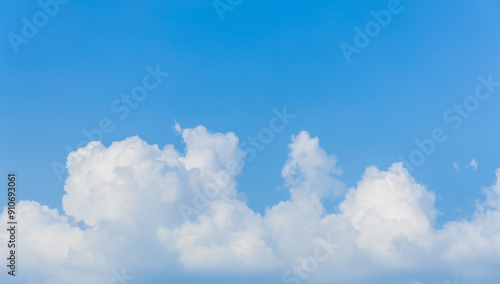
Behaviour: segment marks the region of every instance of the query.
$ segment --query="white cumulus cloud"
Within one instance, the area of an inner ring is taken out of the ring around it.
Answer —
[[[468,220],[449,222],[439,229],[434,223],[438,212],[434,204],[435,196],[411,176],[401,163],[394,163],[385,171],[370,165],[355,187],[347,188],[341,180],[342,171],[335,156],[322,149],[317,138],[304,131],[292,137],[288,158],[282,170],[285,186],[290,190],[290,199],[268,206],[262,214],[251,209],[244,200],[239,199],[237,181],[244,164],[244,152],[238,148],[238,139],[234,133],[212,133],[202,126],[183,130],[177,123],[175,128],[182,136],[186,148],[181,153],[171,145],[164,146],[150,145],[138,137],[131,137],[106,147],[99,142],[92,142],[69,155],[67,165],[69,174],[64,187],[66,193],[62,198],[64,214],[33,201],[22,201],[17,205],[23,230],[18,237],[22,247],[19,258],[23,260],[23,283],[110,283],[111,270],[132,267],[147,273],[151,270],[163,270],[166,274],[178,271],[208,273],[275,273],[277,282],[299,283],[303,281],[335,283],[378,283],[379,279],[397,275],[406,283],[427,283],[414,276],[423,273],[452,275],[460,278],[462,283],[499,280],[500,250],[500,168],[497,183],[484,189],[485,199],[479,202],[475,214]],[[337,208],[324,208],[326,198],[342,198]],[[6,243],[8,236],[4,229],[0,234],[1,243]],[[5,208],[0,218],[6,223],[7,215]]]

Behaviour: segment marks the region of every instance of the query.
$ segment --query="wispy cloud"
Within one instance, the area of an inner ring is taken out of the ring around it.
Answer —
[[[478,164],[475,158],[473,158],[470,162],[466,163],[462,168],[458,163],[453,163],[453,167],[454,167],[456,171],[460,171],[466,169],[472,168],[473,171],[476,171],[478,167]]]
[[[473,169],[474,171],[477,170],[478,166],[478,164],[475,159],[475,157],[469,164]]]

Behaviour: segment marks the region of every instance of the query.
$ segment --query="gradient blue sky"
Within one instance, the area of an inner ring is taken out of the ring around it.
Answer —
[[[341,179],[349,186],[354,186],[368,165],[385,169],[416,148],[413,140],[428,138],[435,127],[443,127],[450,137],[413,174],[417,181],[437,194],[436,206],[441,212],[437,223],[469,217],[475,208],[475,200],[482,197],[481,188],[495,182],[494,172],[500,165],[500,111],[500,91],[487,100],[454,132],[442,118],[444,111],[473,93],[480,75],[500,80],[499,1],[400,1],[403,9],[360,54],[353,55],[351,63],[347,63],[339,47],[340,42],[353,43],[354,26],[362,27],[373,18],[369,11],[385,9],[388,1],[244,1],[221,21],[210,1],[69,1],[28,43],[19,46],[19,52],[15,53],[6,35],[10,32],[20,34],[23,17],[30,17],[40,9],[36,1],[24,2],[5,0],[0,2],[0,61],[0,129],[3,137],[0,141],[0,172],[18,171],[21,198],[32,200],[60,209],[63,186],[50,166],[53,161],[64,163],[68,154],[66,146],[73,148],[84,138],[82,130],[96,128],[103,117],[113,119],[117,130],[104,136],[104,145],[135,135],[152,144],[173,144],[182,149],[181,139],[173,129],[174,119],[183,127],[194,127],[200,124],[215,132],[233,132],[242,140],[266,127],[273,116],[272,109],[285,107],[297,117],[252,162],[247,164],[239,181],[239,190],[245,193],[249,207],[261,213],[268,206],[288,198],[288,191],[275,189],[282,186],[281,169],[286,159],[291,136],[305,129],[318,138],[327,152],[336,154],[344,174]],[[146,66],[158,65],[171,75],[122,121],[110,109],[111,102],[142,81]],[[455,170],[452,163],[469,163],[474,158],[479,163],[478,169]],[[330,200],[332,212],[337,200]]]

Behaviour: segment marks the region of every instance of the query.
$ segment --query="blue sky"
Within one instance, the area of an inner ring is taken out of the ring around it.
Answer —
[[[115,129],[103,136],[102,142],[107,148],[111,143],[136,135],[151,145],[173,144],[182,154],[185,145],[180,134],[174,130],[175,121],[185,130],[201,125],[214,132],[234,132],[241,142],[268,127],[275,108],[297,115],[251,162],[247,162],[238,180],[238,193],[245,196],[248,207],[263,215],[266,208],[290,197],[289,191],[283,186],[282,169],[287,160],[292,136],[306,129],[328,154],[336,154],[337,166],[345,172],[339,179],[349,187],[356,187],[366,168],[373,165],[384,171],[417,148],[414,141],[429,138],[434,129],[443,128],[448,138],[411,173],[417,182],[436,194],[437,228],[449,221],[471,219],[476,209],[476,200],[483,199],[482,189],[495,183],[495,170],[500,166],[499,89],[486,100],[455,130],[443,118],[443,113],[474,93],[480,76],[500,82],[500,37],[498,33],[500,5],[497,1],[465,1],[445,2],[400,0],[401,13],[392,14],[390,21],[359,54],[352,54],[350,64],[339,47],[342,42],[354,45],[355,27],[363,28],[374,18],[369,12],[387,9],[388,1],[338,1],[314,3],[303,1],[243,1],[220,19],[211,1],[127,1],[113,2],[91,1],[71,1],[63,5],[27,43],[14,47],[8,37],[9,33],[22,34],[23,17],[30,19],[42,8],[35,2],[0,1],[2,39],[0,43],[0,128],[3,134],[0,144],[0,172],[16,171],[19,175],[20,197],[63,211],[61,199],[65,193],[64,186],[53,169],[53,162],[65,164],[68,154],[67,145],[74,150],[85,137],[82,131],[97,128],[104,117],[111,120]],[[111,109],[112,102],[141,83],[149,66],[170,74],[124,119]],[[337,212],[336,206],[344,199],[340,196],[326,199],[323,204],[328,213]],[[477,169],[465,166],[474,159],[479,163]],[[453,163],[459,164],[460,170],[454,168]]]

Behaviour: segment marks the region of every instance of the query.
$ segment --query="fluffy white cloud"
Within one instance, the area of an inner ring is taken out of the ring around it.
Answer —
[[[273,250],[264,241],[265,232],[262,225],[262,217],[248,208],[244,203],[233,200],[217,200],[210,203],[208,212],[199,216],[197,222],[187,222],[172,230],[161,227],[158,231],[158,236],[165,246],[170,251],[179,253],[179,260],[188,270],[231,271],[264,271],[276,268],[277,262],[273,254]]]
[[[292,196],[303,195],[307,195],[313,191],[321,198],[333,192],[336,196],[343,194],[344,184],[334,177],[342,174],[342,170],[336,166],[337,160],[335,156],[327,154],[319,145],[319,138],[311,138],[307,132],[303,131],[299,135],[292,137],[293,143],[289,145],[290,151],[288,160],[283,168],[282,173],[286,183],[290,188]]]
[[[428,237],[431,233],[431,225],[437,214],[434,205],[434,194],[429,192],[423,187],[415,182],[401,163],[395,163],[386,171],[381,171],[372,166],[367,168],[362,180],[358,184],[357,188],[351,188],[346,195],[346,199],[338,206],[343,214],[360,234],[356,240],[359,248],[369,250],[381,256],[394,256],[399,250],[398,245],[414,245],[418,247],[426,248],[431,245],[431,241]]]
[[[135,136],[106,147],[95,141],[69,155],[67,164],[69,175],[65,183],[63,201],[64,214],[32,201],[22,201],[18,205],[23,230],[19,237],[23,247],[19,252],[23,263],[23,283],[110,283],[111,270],[132,267],[145,271],[180,269],[186,271],[227,273],[256,273],[273,272],[286,283],[300,283],[306,279],[315,282],[350,282],[375,283],[387,276],[402,275],[399,279],[414,283],[425,282],[416,276],[405,278],[405,274],[432,273],[446,273],[459,277],[461,281],[500,280],[500,275],[494,267],[500,265],[500,168],[497,172],[497,183],[484,190],[486,197],[470,220],[450,222],[438,229],[433,223],[438,213],[434,205],[434,194],[415,181],[401,163],[395,163],[385,171],[369,166],[356,186],[346,190],[335,156],[327,154],[319,145],[319,139],[303,131],[292,139],[289,156],[282,171],[285,184],[290,189],[290,199],[268,207],[263,215],[254,211],[238,198],[237,178],[243,166],[244,153],[238,148],[238,138],[232,133],[213,133],[201,126],[190,130],[176,126],[186,145],[183,154],[170,145],[160,147],[149,144]],[[333,211],[323,208],[324,199],[340,196],[345,193],[345,197]],[[2,230],[0,238],[4,244],[8,235]],[[6,210],[1,214],[2,222],[6,222]]]
[[[91,231],[86,232],[75,226],[71,225],[68,216],[58,214],[58,210],[49,208],[33,201],[22,201],[17,204],[16,214],[18,219],[17,240],[18,275],[16,275],[17,283],[104,283],[102,267],[103,261],[93,248]],[[1,221],[4,225],[9,219],[6,209],[0,216]],[[0,240],[3,244],[7,243],[8,237],[2,229]],[[0,279],[7,280],[7,273],[2,273]],[[97,272],[93,274],[88,271]]]
[[[438,246],[442,251],[441,255],[442,259],[458,269],[466,267],[470,270],[474,270],[481,271],[481,275],[489,275],[497,280],[500,279],[500,273],[496,270],[490,270],[486,268],[491,265],[496,266],[500,265],[500,168],[496,172],[497,180],[494,185],[485,189],[486,198],[484,202],[478,202],[477,209],[470,221],[465,220],[446,223],[443,229],[437,232]]]

